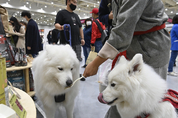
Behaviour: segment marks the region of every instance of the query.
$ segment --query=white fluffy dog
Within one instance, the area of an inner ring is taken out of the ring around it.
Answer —
[[[121,118],[139,118],[137,117],[140,116],[148,116],[146,117],[139,117],[140,118],[176,118],[176,114],[175,109],[172,105],[172,104],[166,101],[167,102],[162,102],[162,98],[164,98],[164,94],[166,93],[167,87],[165,80],[164,80],[149,66],[144,63],[141,54],[136,54],[131,61],[126,60],[123,56],[120,59],[118,63],[110,73],[109,72],[108,79],[108,85],[106,89],[101,93],[100,94],[98,98],[100,102],[110,105],[116,105],[117,109],[121,116]]]
[[[35,91],[38,99],[42,102],[46,116],[48,118],[54,118],[56,109],[58,109],[59,105],[61,105],[65,107],[67,115],[67,118],[73,118],[74,101],[76,96],[77,96],[79,89],[79,82],[77,82],[70,88],[65,88],[71,86],[74,80],[78,78],[79,78],[79,65],[80,65],[75,53],[71,47],[72,46],[66,45],[47,45],[45,50],[41,52],[41,54],[34,59],[32,69],[34,73],[34,79]]]

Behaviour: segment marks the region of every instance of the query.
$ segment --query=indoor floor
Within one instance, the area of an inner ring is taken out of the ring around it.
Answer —
[[[97,77],[96,75],[91,77],[86,78],[86,81],[81,81],[79,94],[78,95],[76,98],[74,112],[74,118],[104,118],[104,117],[106,113],[109,108],[109,106],[104,104],[101,104],[98,100],[97,98],[99,94],[99,85],[97,81]],[[169,76],[168,74],[167,78],[168,88],[178,91],[178,77]],[[46,118],[44,115],[44,117],[40,114],[44,114],[43,109],[41,104],[37,99],[36,104],[38,111],[37,118]],[[64,108],[60,108],[62,112],[63,113],[56,112],[56,117],[54,118],[67,118],[65,114],[65,112]],[[80,61],[81,68],[80,73],[82,73],[84,72],[84,68],[81,67],[84,65],[84,61],[82,61],[81,63]],[[177,72],[178,72],[178,61],[176,67],[174,67],[174,71]]]

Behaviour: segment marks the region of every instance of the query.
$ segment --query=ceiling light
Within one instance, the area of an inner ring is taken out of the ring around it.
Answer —
[[[29,2],[26,2],[26,4],[29,4]]]
[[[167,9],[166,7],[165,11],[169,10]]]
[[[98,1],[97,3],[99,4],[101,2]]]
[[[86,6],[89,7],[89,5]]]
[[[172,13],[173,13],[173,11],[169,12]]]
[[[50,3],[53,4],[53,2]]]
[[[175,3],[178,4],[178,2]]]
[[[43,16],[46,17],[46,15]]]
[[[11,0],[7,0],[9,1]]]
[[[47,6],[44,7],[47,8]]]

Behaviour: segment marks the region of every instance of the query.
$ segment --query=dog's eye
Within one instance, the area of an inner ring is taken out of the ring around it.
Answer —
[[[73,68],[70,69],[73,70]]]
[[[61,71],[63,71],[63,68],[57,68]]]
[[[111,86],[113,87],[117,84],[112,83]]]

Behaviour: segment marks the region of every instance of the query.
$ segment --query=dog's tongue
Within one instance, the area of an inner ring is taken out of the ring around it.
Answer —
[[[99,102],[106,104],[107,104],[107,102],[103,100],[103,94],[101,92],[98,97]]]

